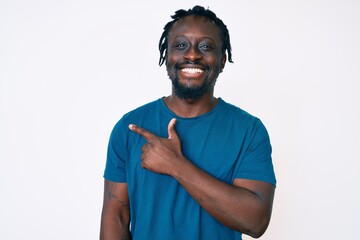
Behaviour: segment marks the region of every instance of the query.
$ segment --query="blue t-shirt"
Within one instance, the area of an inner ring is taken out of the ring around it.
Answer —
[[[134,240],[146,240],[150,239],[159,240],[200,240],[219,239],[223,240],[242,239],[240,233],[223,225],[205,211],[186,191],[175,179],[169,176],[158,174],[142,168],[140,159],[142,146],[146,143],[145,139],[139,135],[129,130],[128,125],[132,123],[145,129],[161,137],[168,138],[168,123],[173,117],[177,118],[175,129],[181,141],[184,156],[200,168],[219,180],[231,184],[237,178],[249,179],[267,182],[276,186],[276,181],[271,156],[271,147],[268,134],[260,120],[237,107],[227,103],[220,98],[218,104],[209,112],[194,118],[184,118],[177,116],[167,107],[162,99],[149,103],[126,114],[115,126],[111,134],[108,149],[106,166],[104,177],[111,181],[127,183],[130,203],[131,225],[131,233]]]

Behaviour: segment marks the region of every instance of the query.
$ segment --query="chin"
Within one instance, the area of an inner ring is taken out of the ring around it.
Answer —
[[[172,80],[173,86],[173,91],[176,96],[182,99],[191,99],[195,100],[198,99],[204,95],[209,89],[209,85],[205,84],[203,84],[199,86],[186,86],[180,83],[176,80],[174,80],[173,82]]]

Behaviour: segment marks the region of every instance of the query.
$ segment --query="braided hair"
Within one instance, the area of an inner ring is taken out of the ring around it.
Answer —
[[[201,6],[196,6],[191,9],[187,10],[181,9],[175,12],[176,13],[170,17],[174,20],[169,22],[165,25],[164,30],[160,38],[159,45],[160,56],[159,63],[160,66],[165,62],[166,58],[166,52],[168,45],[168,35],[174,23],[180,19],[184,17],[192,15],[201,16],[208,18],[214,22],[219,28],[221,33],[221,38],[223,43],[222,46],[222,51],[224,54],[227,50],[228,56],[228,61],[233,63],[232,58],[230,39],[229,33],[227,28],[221,19],[218,18],[214,12]]]

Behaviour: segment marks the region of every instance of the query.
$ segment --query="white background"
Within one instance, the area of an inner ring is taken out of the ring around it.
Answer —
[[[163,27],[175,10],[182,8],[188,9],[194,5],[194,1],[134,1],[88,0],[40,1],[0,0],[0,239],[60,239],[97,239],[102,201],[103,175],[108,137],[113,126],[124,113],[140,105],[169,94],[171,87],[164,68],[157,65],[159,55],[157,46]],[[217,83],[215,94],[261,118],[267,127],[272,140],[274,161],[278,182],[271,224],[262,239],[272,240],[333,239],[357,239],[360,213],[359,161],[360,107],[359,87],[360,73],[360,2],[355,0],[271,1],[264,0],[230,1],[196,1],[214,11],[229,27],[235,64],[227,64]]]

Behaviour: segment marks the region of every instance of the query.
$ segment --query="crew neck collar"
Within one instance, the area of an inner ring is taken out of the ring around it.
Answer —
[[[167,113],[173,117],[178,118],[176,119],[190,120],[204,118],[211,115],[217,111],[217,109],[225,102],[221,99],[219,96],[217,104],[211,110],[207,112],[202,114],[195,117],[191,117],[187,118],[188,117],[182,117],[177,115],[172,111],[171,111],[165,103],[164,101],[165,97],[163,97],[158,100],[159,101],[161,105]]]

